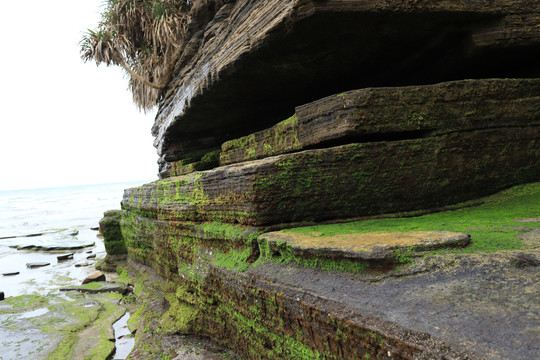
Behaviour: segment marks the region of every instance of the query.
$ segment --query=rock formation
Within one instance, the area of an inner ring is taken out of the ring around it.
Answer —
[[[490,334],[493,322],[473,299],[486,291],[498,291],[516,304],[531,304],[528,295],[516,298],[516,288],[533,286],[535,280],[510,267],[516,261],[495,257],[493,261],[440,257],[408,270],[398,268],[418,252],[432,251],[418,238],[426,235],[433,246],[442,246],[432,232],[387,236],[421,241],[393,247],[386,243],[354,252],[346,246],[350,238],[331,239],[339,244],[320,243],[314,238],[294,239],[264,232],[315,222],[379,216],[406,211],[408,215],[437,210],[517,185],[540,180],[540,27],[538,1],[446,1],[242,0],[231,2],[205,1],[190,26],[190,38],[176,67],[175,76],[161,102],[153,129],[158,150],[161,180],[125,191],[122,206],[122,238],[105,236],[108,253],[127,252],[131,260],[150,266],[175,286],[166,297],[170,307],[161,319],[159,332],[206,335],[250,359],[373,358],[386,359],[477,359],[528,358],[536,349],[527,330],[539,325],[514,309],[493,307],[488,310],[508,323]],[[488,276],[492,270],[503,277],[508,289],[498,289],[497,276]],[[536,255],[522,254],[517,257],[527,267]],[[468,235],[459,236],[452,246],[467,246]],[[467,264],[444,272],[444,265],[462,261]],[[362,237],[354,237],[354,244],[362,244]]]

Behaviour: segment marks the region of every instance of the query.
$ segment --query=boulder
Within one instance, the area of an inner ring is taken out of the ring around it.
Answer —
[[[111,210],[104,213],[104,217],[100,220],[99,225],[100,232],[103,236],[104,240],[105,248],[108,254],[113,255],[127,254],[121,230],[120,223],[122,219],[122,210]]]
[[[106,281],[106,277],[104,273],[102,271],[96,270],[98,271],[95,271],[90,274],[83,280],[82,285],[92,282],[102,282]]]

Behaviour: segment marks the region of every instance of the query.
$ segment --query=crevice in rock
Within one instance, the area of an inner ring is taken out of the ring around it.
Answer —
[[[322,149],[354,143],[372,143],[394,141],[412,140],[426,138],[434,135],[434,131],[428,130],[416,130],[414,131],[393,132],[368,134],[360,135],[353,135],[337,139],[322,142],[316,145],[306,146],[304,150]]]

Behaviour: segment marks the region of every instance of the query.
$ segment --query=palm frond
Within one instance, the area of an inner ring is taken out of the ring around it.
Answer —
[[[101,20],[95,30],[89,30],[84,34],[80,43],[81,49],[81,58],[85,61],[95,60],[96,64],[115,65],[122,66],[130,76],[129,88],[131,89],[135,103],[143,110],[149,109],[159,101],[162,90],[168,81],[167,77],[172,73],[172,69],[178,57],[186,36],[189,17],[189,10],[193,1],[185,0],[106,0]]]

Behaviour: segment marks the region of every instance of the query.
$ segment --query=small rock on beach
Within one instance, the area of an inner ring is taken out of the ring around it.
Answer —
[[[102,271],[96,270],[98,271],[95,271],[90,274],[83,280],[82,285],[92,282],[95,282],[106,281],[106,277],[104,273]]]
[[[6,276],[13,276],[18,275],[21,273],[19,272],[7,272],[9,273],[4,273],[1,275]]]
[[[29,268],[35,268],[42,267],[50,265],[50,263],[46,262],[34,262],[32,263],[26,263],[26,266]]]

